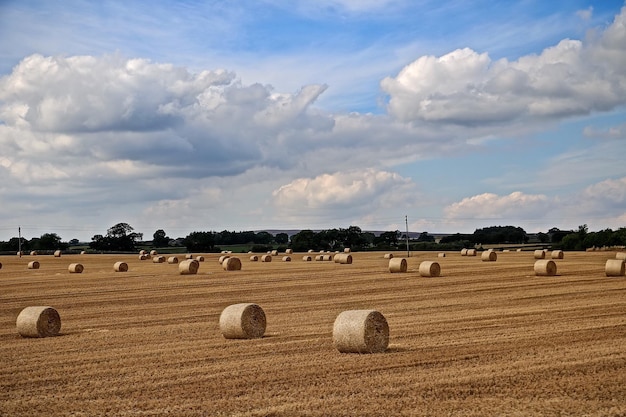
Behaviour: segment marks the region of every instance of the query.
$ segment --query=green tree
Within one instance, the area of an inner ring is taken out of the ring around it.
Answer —
[[[171,239],[168,237],[163,229],[158,229],[153,235],[153,237],[152,246],[157,247],[164,247],[168,246],[169,242]]]
[[[188,251],[192,252],[196,251],[210,252],[214,250],[215,246],[215,234],[212,232],[192,232],[187,236],[183,239],[183,243]]]
[[[142,239],[143,234],[139,233],[135,233],[133,227],[126,223],[118,223],[107,230],[107,236],[95,235],[92,238],[92,242],[88,245],[95,250],[114,251],[136,251],[136,242]]]
[[[47,250],[66,249],[62,247],[61,238],[55,233],[45,233],[39,238],[38,242],[37,249]],[[68,245],[63,245],[66,246]]]
[[[289,241],[289,235],[286,233],[277,233],[274,238],[276,243],[279,244],[287,244]]]

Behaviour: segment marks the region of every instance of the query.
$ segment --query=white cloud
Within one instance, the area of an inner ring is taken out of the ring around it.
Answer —
[[[423,56],[403,68],[396,77],[388,77],[381,81],[381,87],[389,96],[388,111],[401,121],[432,121],[470,125],[478,123],[500,123],[518,120],[557,118],[590,113],[599,110],[605,111],[626,103],[626,68],[623,64],[626,60],[626,6],[599,39],[586,42],[566,39],[536,55],[527,55],[515,61],[503,59],[493,62],[486,53],[478,53],[468,48],[458,49],[440,57]]]
[[[501,196],[491,193],[485,193],[466,198],[445,208],[444,211],[446,219],[529,219],[535,216],[540,215],[550,208],[551,203],[546,195],[530,195],[517,191],[505,196]]]
[[[586,9],[578,10],[576,13],[581,19],[585,21],[589,21],[591,18],[593,14],[593,6],[590,6]]]
[[[626,139],[626,123],[618,125],[603,129],[599,129],[592,126],[586,126],[583,131],[584,136],[591,138],[608,139]]]

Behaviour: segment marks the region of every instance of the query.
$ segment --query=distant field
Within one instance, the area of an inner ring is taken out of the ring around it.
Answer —
[[[293,262],[283,262],[276,256],[271,263],[252,262],[242,254],[243,270],[224,272],[217,261],[219,254],[206,254],[198,275],[179,276],[177,265],[157,264],[128,255],[0,256],[0,416],[422,416],[507,416],[626,416],[626,278],[607,278],[604,273],[605,260],[615,257],[615,252],[567,253],[558,261],[558,277],[534,277],[532,252],[499,252],[497,262],[481,262],[480,257],[463,257],[457,252],[448,252],[446,258],[437,258],[437,252],[418,252],[408,259],[409,273],[390,274],[382,252],[353,253],[353,265],[302,261],[302,254],[292,254]],[[388,319],[391,345],[386,353],[365,355],[339,353],[332,345],[332,326],[337,315],[347,309],[377,309]],[[268,324],[264,339],[226,341],[219,332],[218,317],[227,305],[253,301],[264,308]],[[26,340],[16,333],[15,319],[24,306],[49,305],[57,309],[62,319],[61,336]],[[436,260],[441,264],[442,277],[420,278],[416,270],[422,260]],[[83,274],[69,274],[66,267],[74,261],[84,264]],[[113,273],[114,261],[127,261],[129,272]],[[28,261],[37,259],[41,264],[40,270],[27,270]]]

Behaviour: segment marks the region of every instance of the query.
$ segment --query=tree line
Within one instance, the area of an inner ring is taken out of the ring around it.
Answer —
[[[190,252],[220,252],[221,246],[248,245],[256,252],[289,247],[295,251],[302,252],[310,249],[335,251],[350,248],[355,251],[372,250],[402,250],[407,249],[406,235],[397,230],[383,232],[376,235],[371,232],[363,231],[357,226],[316,231],[305,229],[291,236],[282,232],[275,235],[265,231],[258,232],[248,231],[193,231],[184,238],[170,239],[162,228],[154,232],[152,241],[144,242],[142,233],[138,233],[127,223],[118,223],[107,230],[106,234],[93,236],[89,245],[90,249],[103,252],[114,251],[130,252],[135,251],[139,245],[160,248],[172,246],[183,246]],[[518,245],[528,243],[531,237],[521,227],[509,226],[491,226],[485,228],[477,229],[471,234],[456,233],[445,236],[438,241],[429,232],[423,232],[416,238],[409,238],[409,250],[452,250],[483,245],[502,244]],[[555,227],[544,233],[533,235],[538,243],[550,244],[554,249],[573,250],[585,250],[592,247],[611,247],[626,246],[626,228],[612,229],[590,232],[587,225],[580,225],[577,230],[561,230]],[[44,233],[41,237],[29,239],[14,237],[7,242],[0,242],[0,251],[18,251],[21,246],[22,251],[43,250],[66,250],[79,243],[76,238],[64,243],[57,233]]]

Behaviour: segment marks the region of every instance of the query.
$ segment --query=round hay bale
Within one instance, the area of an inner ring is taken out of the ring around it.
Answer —
[[[476,249],[467,249],[467,256],[476,256],[477,254],[477,253]]]
[[[290,256],[283,256],[282,259],[282,261],[287,262],[291,262],[291,260],[292,260]]]
[[[389,342],[389,327],[385,318],[380,312],[373,310],[348,310],[340,313],[335,320],[333,327],[333,344],[337,350],[343,353],[378,353],[383,352],[387,349]]]
[[[30,254],[32,256],[36,256],[38,254],[37,251],[31,251]]]
[[[349,248],[344,248],[344,253],[351,253],[351,249]]]
[[[352,254],[348,253],[341,253],[336,255],[335,256],[335,263],[344,264],[352,264],[353,260]]]
[[[222,335],[227,339],[246,339],[259,338],[263,337],[266,327],[266,316],[263,310],[259,305],[252,303],[242,303],[231,305],[225,308],[220,315],[219,324]]]
[[[151,250],[150,253],[151,256],[155,256],[158,255],[158,252],[155,250]]]
[[[460,251],[461,256],[467,256],[467,253],[468,249],[466,248],[461,249],[461,253]]]
[[[389,260],[388,268],[390,273],[403,273],[407,272],[408,265],[407,262],[408,261],[404,258],[393,258]]]
[[[140,254],[139,256],[139,260],[146,260],[150,258],[149,255],[144,253],[145,254]]]
[[[205,261],[205,257],[200,255],[199,255],[195,257],[195,261],[196,260],[199,262],[203,262]]]
[[[617,252],[616,255],[615,259],[626,260],[626,252]]]
[[[57,310],[52,307],[46,306],[31,306],[23,309],[19,314],[16,320],[16,325],[18,333],[23,337],[31,337],[36,338],[54,336],[58,335],[61,328],[61,320]]]
[[[61,252],[62,254],[61,250],[56,250],[54,253],[54,257],[61,257]]]
[[[564,254],[562,250],[553,250],[551,253],[551,259],[562,259],[564,258]]]
[[[119,261],[114,264],[114,271],[117,272],[127,272],[128,270],[128,265],[127,263],[122,261]]]
[[[68,271],[71,273],[82,273],[84,269],[84,267],[82,264],[78,263],[71,263],[68,267]]]
[[[387,253],[384,255],[384,259],[391,259],[395,256],[391,253]]]
[[[20,257],[25,253],[23,251],[19,251],[15,253],[17,254],[16,255]]]
[[[312,261],[312,256],[308,255],[304,255],[306,256],[303,256],[302,260],[306,262]]]
[[[444,253],[438,253],[438,257],[441,258],[446,257],[446,254]]]
[[[178,257],[174,256],[171,256],[167,258],[167,263],[170,264],[178,264],[179,262],[179,261]]]
[[[276,250],[272,250],[271,252],[270,250],[270,255],[274,256],[278,256],[278,251]]]
[[[420,263],[419,272],[420,276],[425,277],[436,277],[440,276],[441,269],[438,262],[430,261],[424,261]]]
[[[81,251],[80,254],[82,255],[86,254],[86,251]]]
[[[314,250],[313,249],[309,249],[308,252],[309,253],[314,253]]]
[[[41,264],[37,261],[30,261],[28,264],[28,269],[39,269],[40,265]]]
[[[242,266],[241,260],[237,257],[230,257],[226,259],[225,259],[223,263],[222,264],[223,269],[227,271],[234,271],[241,270]]]
[[[218,262],[221,264],[227,259],[231,256],[229,255],[223,255],[218,258]]]
[[[289,255],[292,254],[293,254],[293,250],[291,249],[286,249],[286,252],[285,253]]]
[[[139,253],[139,255],[146,255],[147,253],[147,251],[145,250],[140,250]]]
[[[520,248],[516,249],[516,252],[522,252],[522,250],[523,249]]]
[[[192,259],[194,258],[193,254],[186,254],[185,257],[185,259]]]
[[[158,255],[152,258],[153,263],[164,263],[166,259],[165,258],[164,256]]]
[[[606,261],[605,269],[606,277],[611,277],[624,276],[626,267],[625,266],[625,261],[620,259],[610,259]]]
[[[551,260],[541,259],[543,260],[537,260],[534,265],[534,271],[536,276],[552,276],[556,275],[557,270],[557,266],[555,262]]]
[[[322,256],[322,260],[325,261],[333,261],[333,259],[334,255],[326,254]]]
[[[481,260],[485,262],[493,262],[497,260],[497,253],[493,251],[489,250],[490,251],[486,251],[482,252],[481,256]]]
[[[195,259],[187,259],[179,263],[179,273],[182,275],[188,275],[197,274],[199,267],[199,262]]]
[[[255,262],[259,260],[258,256],[257,255],[254,255],[250,256],[250,261],[251,261]]]
[[[545,251],[541,250],[535,250],[534,253],[534,258],[537,259],[544,259],[545,257]]]
[[[323,255],[316,255],[315,258],[316,261],[323,261]]]
[[[2,269],[2,264],[0,261],[0,269]]]
[[[261,257],[261,262],[271,262],[272,260],[272,256],[270,254],[266,254]]]

